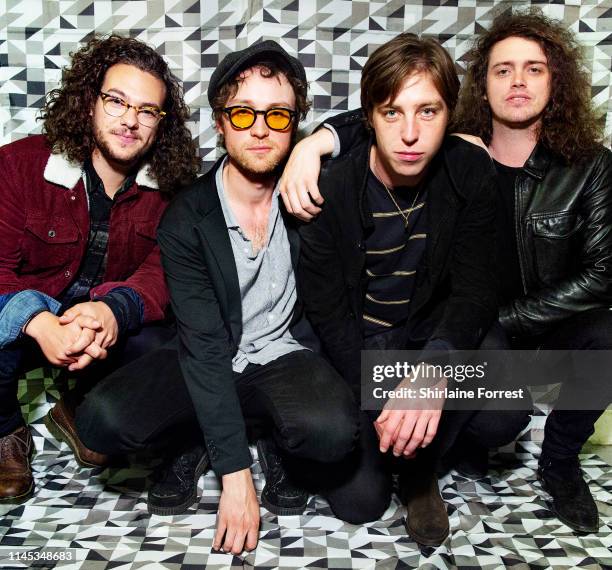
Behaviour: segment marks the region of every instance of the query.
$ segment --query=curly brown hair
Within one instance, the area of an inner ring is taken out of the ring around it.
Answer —
[[[460,95],[453,130],[479,135],[488,146],[492,136],[492,118],[490,106],[485,103],[487,74],[490,51],[495,44],[509,37],[519,37],[537,42],[545,52],[552,78],[550,100],[544,112],[537,139],[548,149],[569,163],[591,156],[597,148],[603,133],[603,125],[596,116],[591,103],[590,78],[584,70],[584,56],[580,45],[572,32],[559,21],[548,18],[537,8],[517,13],[505,12],[495,18],[490,29],[479,36],[473,48],[468,55],[469,62],[466,76]]]
[[[54,152],[63,153],[73,162],[81,163],[90,158],[95,146],[92,119],[90,112],[96,101],[108,69],[117,63],[131,65],[160,79],[166,86],[166,96],[163,108],[167,114],[160,123],[155,142],[144,158],[149,165],[149,173],[157,182],[161,191],[176,191],[183,185],[193,180],[198,173],[200,164],[196,145],[186,124],[191,114],[183,99],[183,92],[179,80],[174,76],[161,56],[151,47],[135,39],[112,34],[106,37],[95,36],[76,52],[71,53],[72,65],[63,69],[61,85],[49,93],[41,113],[44,133]]]

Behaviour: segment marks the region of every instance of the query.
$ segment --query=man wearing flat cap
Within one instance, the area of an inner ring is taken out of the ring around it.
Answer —
[[[294,272],[300,242],[292,220],[286,219],[276,187],[278,174],[292,146],[298,123],[308,111],[306,75],[302,64],[273,41],[265,41],[227,56],[212,74],[208,94],[217,129],[227,152],[206,175],[184,190],[168,208],[157,232],[178,329],[177,345],[160,349],[114,373],[89,400],[80,435],[90,448],[106,453],[125,453],[171,441],[173,454],[148,494],[149,511],[155,514],[179,514],[195,502],[199,475],[210,466],[223,481],[213,548],[236,554],[256,547],[260,511],[250,469],[252,461],[246,431],[258,438],[258,454],[266,479],[261,503],[274,514],[301,514],[308,498],[294,476],[322,472],[337,477],[338,465],[354,448],[358,430],[357,408],[349,388],[329,364],[306,346],[317,343],[299,308]],[[121,401],[105,402],[105,388],[113,384],[122,386]],[[204,445],[186,436],[201,432],[204,437]],[[140,403],[137,421],[132,419],[134,402]]]

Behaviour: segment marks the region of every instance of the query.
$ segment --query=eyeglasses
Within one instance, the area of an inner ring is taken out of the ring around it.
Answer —
[[[116,117],[123,116],[131,108],[135,109],[137,115],[137,119],[140,124],[147,127],[154,127],[167,113],[154,106],[137,106],[129,104],[119,97],[103,92],[99,92],[103,102],[103,108],[107,114]]]
[[[253,109],[247,106],[233,106],[222,109],[227,114],[230,122],[236,129],[244,130],[250,128],[255,122],[258,114],[263,115],[266,125],[271,129],[275,131],[284,131],[288,129],[297,113],[288,109],[277,107],[271,108],[266,111]]]

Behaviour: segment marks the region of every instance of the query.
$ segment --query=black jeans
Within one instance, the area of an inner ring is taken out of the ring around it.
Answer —
[[[47,362],[36,342],[26,337],[16,341],[6,348],[0,350],[0,437],[8,434],[25,424],[17,398],[18,379],[24,373],[40,366],[44,366]],[[94,362],[80,372],[72,374],[78,378],[77,391],[86,391],[98,379],[106,375],[116,368],[121,366],[153,349],[166,343],[174,335],[174,326],[160,325],[144,326],[137,334],[127,335],[122,339],[109,351],[107,359]]]
[[[342,379],[326,361],[309,350],[298,350],[264,365],[250,365],[241,373],[234,373],[234,381],[247,427],[253,439],[271,434],[285,455],[293,459],[308,461],[310,465],[329,465],[340,461],[354,448],[358,432],[358,411],[351,392]],[[201,437],[195,410],[180,370],[177,350],[171,345],[159,349],[119,369],[96,386],[77,410],[76,426],[83,443],[93,450],[108,454],[119,454],[151,449],[178,452],[185,443]]]
[[[594,424],[610,402],[610,382],[608,370],[602,370],[599,376],[585,374],[578,370],[571,369],[565,378],[561,379],[562,383],[557,405],[551,412],[546,421],[542,454],[548,458],[561,459],[576,457],[584,444],[594,431]],[[565,350],[595,350],[612,349],[612,312],[608,309],[596,309],[583,312],[565,320],[548,333],[536,337],[506,340],[508,347],[515,347],[523,349]],[[581,401],[581,395],[586,391],[594,392],[601,395],[601,410],[571,410],[573,403]]]
[[[336,516],[355,525],[380,518],[386,509],[391,499],[393,471],[408,471],[425,463],[440,472],[445,471],[454,457],[455,447],[473,444],[489,448],[500,447],[512,441],[529,422],[529,411],[509,411],[487,410],[486,406],[479,411],[444,411],[434,440],[430,446],[417,452],[417,460],[399,458],[395,459],[390,452],[384,455],[379,450],[379,440],[372,423],[380,413],[375,411],[361,411],[360,442],[356,450],[346,461],[346,467],[351,473],[350,477],[341,484],[327,492],[326,496]],[[364,339],[364,348],[371,350],[394,350],[406,348],[406,331],[399,328]],[[486,339],[488,349],[498,348],[496,336],[492,333]],[[423,346],[410,346],[412,350]]]

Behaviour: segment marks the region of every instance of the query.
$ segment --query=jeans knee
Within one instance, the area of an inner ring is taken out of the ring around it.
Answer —
[[[111,402],[106,400],[102,397],[94,398],[91,393],[76,410],[75,422],[77,433],[83,444],[90,449],[97,452],[111,455],[130,451],[132,446],[125,441],[122,426],[122,415],[119,409]]]
[[[357,525],[381,519],[389,505],[391,498],[391,490],[390,479],[379,477],[378,481],[370,480],[366,488],[362,486],[354,486],[349,489],[344,489],[339,492],[332,492],[326,497],[335,516],[348,523]]]
[[[525,410],[499,410],[495,411],[485,411],[479,412],[472,422],[467,426],[466,435],[473,441],[481,445],[490,449],[498,448],[514,441],[520,432],[528,426],[530,419],[530,412]]]
[[[335,506],[330,504],[335,516],[340,519],[350,524],[359,525],[381,519],[387,509],[390,502],[390,496],[377,495],[376,493],[369,492],[356,499],[352,505]]]
[[[340,409],[333,413],[326,413],[323,409],[319,413],[305,412],[296,419],[292,429],[280,434],[285,441],[285,446],[288,452],[295,456],[326,463],[341,461],[353,450],[358,439],[359,429],[357,410],[344,410]]]

